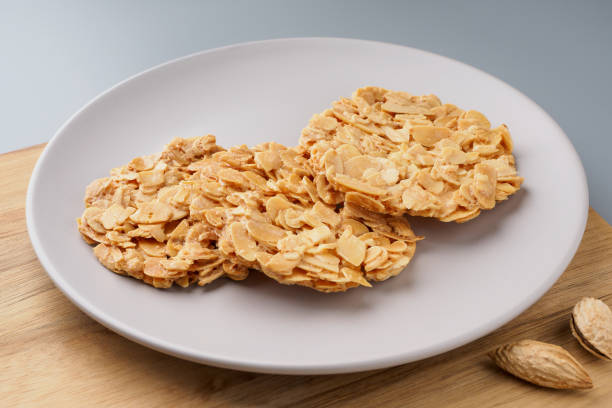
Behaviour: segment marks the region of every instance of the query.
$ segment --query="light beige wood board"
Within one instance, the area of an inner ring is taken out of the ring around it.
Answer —
[[[33,251],[26,232],[24,203],[28,180],[35,162],[43,149],[43,145],[0,155],[0,270],[2,279],[0,302],[0,406],[82,407],[87,406],[137,406],[156,407],[179,406],[217,407],[225,406],[360,407],[403,407],[410,406],[439,407],[545,407],[612,407],[612,363],[599,360],[582,349],[569,333],[568,320],[571,307],[583,296],[596,296],[612,306],[612,228],[594,210],[590,211],[588,225],[581,246],[568,269],[548,293],[523,314],[488,336],[453,351],[418,362],[388,369],[344,375],[320,376],[286,376],[245,373],[199,365],[162,354],[136,344],[108,330],[85,315],[56,289],[40,265]],[[560,391],[538,388],[501,372],[486,358],[486,352],[500,343],[530,338],[562,345],[584,364],[594,380],[595,389],[587,391]]]

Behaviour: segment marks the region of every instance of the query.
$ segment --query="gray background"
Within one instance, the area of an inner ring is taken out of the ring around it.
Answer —
[[[118,81],[164,61],[198,51],[239,42],[283,37],[312,36],[352,37],[398,43],[438,53],[467,63],[493,74],[527,94],[552,115],[569,136],[581,157],[588,175],[591,205],[610,222],[612,218],[612,136],[609,131],[612,119],[612,1],[405,1],[216,1],[0,1],[0,153],[47,141],[70,115],[89,100]]]

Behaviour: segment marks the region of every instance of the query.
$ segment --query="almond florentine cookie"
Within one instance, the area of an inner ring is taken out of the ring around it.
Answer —
[[[193,165],[200,160],[222,150],[215,142],[213,135],[189,139],[174,139],[161,154],[135,158],[127,165],[111,170],[111,176],[93,181],[86,189],[85,200],[86,209],[78,220],[78,229],[86,242],[95,245],[93,252],[104,266],[117,273],[131,276],[157,287],[170,287],[174,283],[184,287],[194,282],[204,285],[224,275],[239,281],[247,277],[248,269],[225,258],[216,247],[216,236],[206,224],[190,221],[189,199],[184,190],[178,189],[178,184],[195,172]]]
[[[417,96],[375,87],[357,89],[351,99],[343,98],[333,103],[332,108],[313,116],[300,138],[300,146],[304,148],[314,171],[322,173],[335,191],[345,193],[344,201],[382,213],[434,217],[443,221],[464,222],[479,215],[481,210],[493,208],[497,201],[504,200],[519,189],[522,182],[516,171],[511,137],[505,124],[493,129],[486,117],[477,111],[464,111],[454,105],[444,104],[434,95]],[[328,203],[334,203],[339,199],[337,195]]]
[[[191,216],[205,221],[217,231],[219,251],[232,261],[259,270],[280,283],[302,285],[326,292],[342,291],[359,285],[370,286],[369,281],[380,281],[396,275],[406,266],[414,254],[416,241],[421,238],[415,236],[405,218],[378,214],[350,204],[343,207],[326,204],[318,193],[329,199],[327,189],[318,187],[299,149],[289,149],[275,143],[266,143],[250,149],[242,146],[214,154],[211,158],[198,163],[199,169],[190,179],[181,183],[195,198],[191,206]]]

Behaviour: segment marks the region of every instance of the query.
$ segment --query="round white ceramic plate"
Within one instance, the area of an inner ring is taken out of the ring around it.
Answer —
[[[534,102],[502,81],[463,63],[416,49],[383,43],[346,39],[316,38],[266,41],[231,46],[192,55],[158,66],[111,88],[74,115],[53,137],[37,164],[30,183],[27,200],[27,224],[35,251],[52,280],[78,307],[105,326],[137,342],[166,353],[202,363],[250,371],[299,374],[343,373],[398,365],[447,351],[487,334],[518,315],[545,293],[563,272],[577,249],[585,226],[589,197],[582,165],[572,145],[557,124]],[[333,100],[367,84],[419,94],[434,93],[446,102],[483,112],[495,126],[505,122],[511,130],[520,174],[526,178],[522,191],[463,226],[413,218],[414,230],[427,238],[418,244],[415,258],[399,276],[373,286],[336,294],[321,294],[306,288],[282,286],[256,273],[239,283],[223,279],[203,288],[160,290],[102,268],[77,231],[75,220],[83,210],[82,198],[86,184],[136,156],[157,152],[172,138],[214,133],[221,145],[254,144],[271,140],[293,146],[311,115],[328,107]]]

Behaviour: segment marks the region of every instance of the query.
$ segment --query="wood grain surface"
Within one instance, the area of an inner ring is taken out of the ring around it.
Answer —
[[[27,236],[24,207],[27,184],[33,167],[44,146],[40,145],[0,156],[0,270],[2,278],[0,302],[0,406],[37,406],[52,407],[123,406],[163,407],[170,406],[227,407],[265,406],[318,407],[448,407],[612,407],[612,362],[599,360],[581,348],[569,333],[568,320],[570,309],[582,296],[595,296],[612,305],[612,228],[594,210],[590,211],[587,229],[580,247],[570,266],[556,284],[534,305],[517,318],[491,334],[456,350],[425,360],[393,368],[352,374],[323,376],[287,376],[254,374],[199,365],[162,354],[129,341],[98,324],[75,307],[52,283],[38,262]],[[486,351],[499,344],[526,338],[561,344],[588,369],[596,388],[586,391],[561,391],[538,388],[501,372],[486,357]]]

